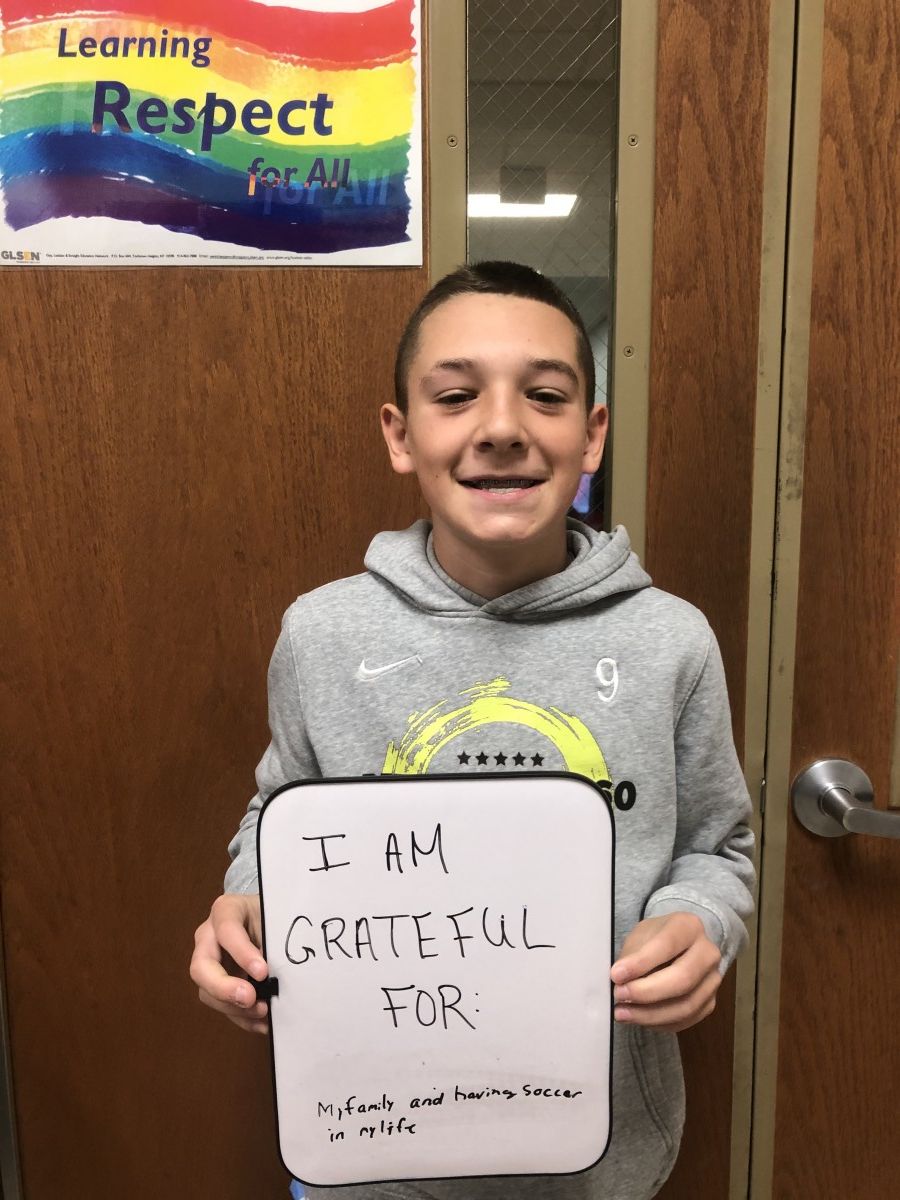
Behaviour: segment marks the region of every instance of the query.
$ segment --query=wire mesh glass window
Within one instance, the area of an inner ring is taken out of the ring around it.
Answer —
[[[468,85],[468,260],[505,259],[530,264],[557,283],[579,309],[590,336],[596,361],[596,403],[608,403],[615,167],[619,20],[616,0],[467,0]],[[572,513],[597,528],[604,527],[607,482],[602,464],[597,476],[583,478]]]

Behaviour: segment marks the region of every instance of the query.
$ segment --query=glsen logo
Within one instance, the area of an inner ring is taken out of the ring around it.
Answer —
[[[24,262],[28,262],[35,263],[40,262],[40,253],[26,250],[20,250],[16,251],[10,250],[0,251],[0,257],[3,261]]]

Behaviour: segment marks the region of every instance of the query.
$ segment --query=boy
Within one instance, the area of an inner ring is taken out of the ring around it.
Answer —
[[[234,841],[223,895],[198,931],[191,973],[203,1001],[245,1028],[264,1032],[266,1009],[245,979],[227,974],[225,954],[247,975],[262,980],[254,831],[261,801],[281,784],[298,778],[387,772],[562,768],[616,785],[616,930],[613,1134],[602,1163],[581,1175],[429,1181],[341,1189],[348,1197],[543,1198],[547,1200],[650,1200],[668,1177],[677,1155],[684,1118],[683,1082],[676,1034],[711,1013],[722,976],[745,942],[753,881],[750,804],[732,742],[727,694],[718,646],[704,617],[689,604],[654,588],[631,551],[624,527],[602,534],[566,517],[582,473],[598,469],[606,435],[607,409],[595,406],[591,344],[576,310],[553,284],[529,268],[507,263],[483,263],[448,275],[421,301],[400,342],[395,369],[396,403],[381,407],[382,429],[395,471],[416,474],[433,520],[375,537],[366,556],[367,572],[302,595],[286,613],[269,672],[271,743],[257,771],[258,791]],[[417,714],[463,713],[475,700],[497,696],[521,702],[496,706],[497,721],[477,726],[461,718],[429,734]],[[513,715],[552,708],[587,732],[556,745],[552,723]]]

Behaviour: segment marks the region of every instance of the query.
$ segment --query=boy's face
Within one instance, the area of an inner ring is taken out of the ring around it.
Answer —
[[[423,322],[408,378],[408,410],[405,418],[392,403],[382,407],[382,426],[395,470],[401,473],[415,472],[432,514],[436,541],[460,550],[518,545],[542,554],[564,546],[565,519],[583,472],[595,472],[602,457],[607,418],[605,406],[586,411],[585,381],[578,366],[576,331],[564,313],[544,303],[519,297],[475,294],[454,297],[438,307]]]

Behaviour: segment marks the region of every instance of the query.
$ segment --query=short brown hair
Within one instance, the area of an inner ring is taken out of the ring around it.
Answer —
[[[419,331],[425,318],[444,302],[456,296],[470,294],[493,294],[514,296],[538,301],[557,309],[568,317],[575,328],[578,364],[585,379],[587,410],[593,409],[596,388],[594,356],[583,320],[573,304],[557,285],[531,267],[509,261],[485,261],[470,265],[461,266],[438,281],[423,298],[411,315],[398,344],[395,361],[394,377],[395,397],[398,408],[405,414],[408,406],[408,372],[417,349]]]

